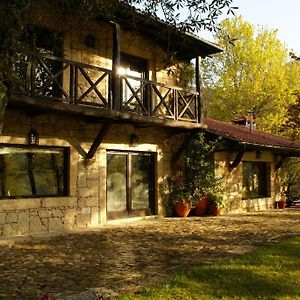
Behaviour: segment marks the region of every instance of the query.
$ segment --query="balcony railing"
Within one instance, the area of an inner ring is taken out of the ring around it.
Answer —
[[[69,60],[59,58],[47,55],[31,55],[26,58],[25,63],[20,63],[16,65],[19,76],[23,84],[22,93],[28,96],[41,99],[45,99],[67,103],[81,105],[88,105],[100,109],[105,109],[110,110],[115,109],[114,102],[118,99],[112,99],[115,94],[112,90],[112,71],[107,69]],[[130,76],[125,76],[121,75],[117,77],[120,82],[120,111],[128,112],[151,117],[182,121],[199,122],[199,98],[197,91],[187,90],[177,87],[173,87],[147,80]]]

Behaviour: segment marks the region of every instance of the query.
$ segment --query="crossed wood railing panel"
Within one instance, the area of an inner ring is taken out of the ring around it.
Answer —
[[[195,91],[170,86],[140,78],[127,75],[121,76],[115,75],[114,80],[120,80],[120,95],[117,99],[113,99],[112,95],[118,95],[112,91],[112,71],[91,65],[55,57],[50,55],[29,55],[25,61],[17,66],[21,81],[25,82],[23,92],[31,97],[44,98],[67,103],[81,105],[88,105],[106,109],[115,109],[128,112],[155,118],[161,118],[179,121],[199,122],[199,100],[198,93]],[[120,105],[115,107],[115,101],[119,101]]]
[[[25,90],[31,96],[50,98],[55,100],[77,104],[84,104],[98,106],[105,108],[111,108],[111,95],[110,91],[111,71],[109,70],[86,64],[75,62],[68,60],[62,59],[48,55],[32,55],[26,62]]]
[[[198,93],[194,91],[186,90],[176,87],[171,87],[163,84],[127,75],[128,76],[121,76],[122,85],[122,91],[121,95],[122,99],[122,110],[130,111],[155,117],[187,121],[198,122]]]

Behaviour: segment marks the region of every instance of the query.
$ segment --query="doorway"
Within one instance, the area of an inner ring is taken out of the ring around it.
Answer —
[[[128,152],[122,152],[112,151],[107,154],[107,219],[111,219],[126,218],[130,217],[152,215],[155,213],[154,197],[154,153]]]
[[[122,76],[121,94],[122,100],[123,109],[140,113],[147,113],[148,105],[147,105],[145,80],[148,80],[149,77],[148,64],[147,60],[138,57],[132,56],[121,52],[121,66],[120,72]]]

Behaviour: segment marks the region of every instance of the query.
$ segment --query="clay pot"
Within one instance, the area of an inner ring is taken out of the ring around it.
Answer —
[[[284,209],[285,207],[285,201],[284,200],[280,200],[279,202],[278,200],[278,208],[280,209]]]
[[[206,196],[201,197],[197,205],[194,207],[193,212],[195,216],[202,216],[207,213],[209,205],[209,202],[207,194]]]
[[[217,206],[211,205],[210,206],[210,211],[212,216],[219,216],[220,215],[220,211],[219,208],[215,207]]]
[[[189,204],[190,203],[184,202],[176,202],[174,205],[174,209],[176,216],[181,217],[187,217],[191,210],[191,208]]]

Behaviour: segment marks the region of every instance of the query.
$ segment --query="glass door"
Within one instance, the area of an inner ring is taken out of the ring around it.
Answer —
[[[125,217],[150,215],[154,213],[154,158],[153,154],[149,153],[111,152],[107,156],[107,215],[108,219],[125,218]]]

